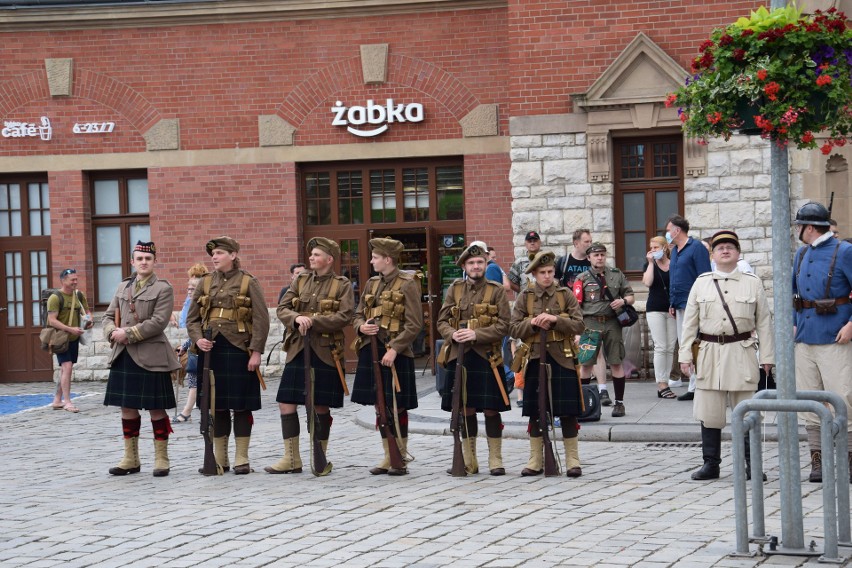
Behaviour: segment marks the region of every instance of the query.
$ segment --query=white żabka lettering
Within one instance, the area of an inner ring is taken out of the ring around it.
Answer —
[[[370,98],[365,106],[356,106],[347,107],[340,101],[336,101],[335,106],[330,109],[334,117],[332,121],[332,126],[345,126],[348,132],[359,137],[371,137],[376,136],[388,130],[391,123],[422,122],[426,116],[422,103],[395,104],[393,99],[386,99],[384,105],[377,104]],[[377,127],[372,129],[354,128],[366,124]]]

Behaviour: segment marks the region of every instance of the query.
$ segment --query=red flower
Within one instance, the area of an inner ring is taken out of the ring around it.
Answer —
[[[741,37],[746,37],[750,36],[754,34],[754,31],[750,29],[746,29],[741,32]]]
[[[734,50],[733,49],[732,55],[733,59],[740,62],[744,60],[746,53],[744,49],[739,48]],[[749,31],[751,30],[747,30],[745,31]]]
[[[665,106],[668,108],[672,107],[677,101],[677,95],[674,93],[670,93],[667,97],[665,101]]]
[[[773,101],[777,100],[777,94],[780,89],[780,85],[774,81],[767,84],[764,89],[764,92],[769,99]]]
[[[832,144],[830,143],[825,143],[820,149],[820,150],[822,154],[826,155],[830,154],[832,148]]]
[[[732,37],[727,34],[725,34],[720,37],[719,41],[719,45],[721,46],[725,46],[730,45],[734,41]]]
[[[706,51],[702,56],[700,61],[702,66],[706,68],[710,67],[714,63],[714,59],[713,55],[711,51]]]
[[[810,131],[806,131],[802,136],[802,142],[806,143],[806,144],[811,142],[815,139],[813,135]]]
[[[846,138],[839,138],[833,140],[834,145],[838,147],[844,147],[847,141]]]
[[[699,48],[699,52],[703,53],[705,52],[714,45],[712,41],[711,40],[707,40],[703,42]]]
[[[763,81],[767,78],[768,72],[764,69],[760,69],[757,74],[757,78],[761,81]]]
[[[757,127],[762,129],[765,132],[770,132],[773,128],[772,122],[770,120],[766,119],[761,115],[754,115],[754,122]]]
[[[707,120],[712,124],[716,124],[722,120],[722,116],[721,112],[716,111],[718,112],[710,113],[707,116]]]
[[[684,123],[688,120],[688,116],[686,112],[681,112],[679,117],[681,122]]]
[[[819,86],[823,86],[830,85],[832,82],[832,78],[830,75],[826,74],[821,74],[816,80],[816,84]]]

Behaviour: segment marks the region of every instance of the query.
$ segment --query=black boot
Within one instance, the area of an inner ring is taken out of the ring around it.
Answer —
[[[746,474],[747,480],[751,480],[751,472],[750,449],[750,437],[748,433],[744,436],[745,444],[745,452]],[[768,480],[767,476],[764,471],[762,475],[764,483]]]
[[[820,450],[810,450],[811,458],[811,471],[809,475],[809,482],[816,483],[822,483],[822,456]]]
[[[703,466],[690,477],[694,480],[705,480],[718,479],[720,474],[721,452],[721,429],[707,428],[702,425],[701,429],[702,437],[702,450],[704,462]]]

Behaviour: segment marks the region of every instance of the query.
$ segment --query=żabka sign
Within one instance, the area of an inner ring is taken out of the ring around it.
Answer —
[[[345,107],[341,101],[336,101],[336,106],[332,107],[331,112],[335,115],[331,125],[338,126],[346,126],[349,133],[362,137],[371,137],[376,136],[386,131],[391,123],[420,122],[424,121],[424,107],[421,103],[395,104],[393,99],[386,99],[385,105],[375,104],[373,100],[368,100],[366,106]],[[364,125],[376,126],[370,129],[356,128]]]

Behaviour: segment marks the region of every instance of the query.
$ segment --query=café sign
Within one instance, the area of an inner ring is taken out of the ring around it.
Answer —
[[[336,105],[330,109],[334,116],[332,126],[346,126],[347,131],[354,135],[361,137],[372,137],[381,134],[389,129],[389,125],[394,123],[419,122],[424,121],[424,106],[420,103],[397,104],[390,98],[383,104],[377,104],[372,100],[368,100],[366,106],[357,106],[345,107],[342,101],[336,101]]]
[[[45,141],[51,140],[53,128],[52,128],[49,117],[43,116],[40,119],[40,124],[31,123],[20,121],[4,121],[4,126],[0,133],[5,138],[15,138],[38,137]],[[114,131],[115,127],[115,122],[95,122],[75,123],[71,129],[74,134],[89,134],[110,133]]]

